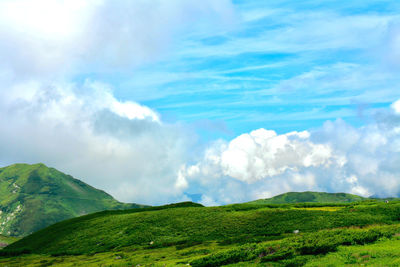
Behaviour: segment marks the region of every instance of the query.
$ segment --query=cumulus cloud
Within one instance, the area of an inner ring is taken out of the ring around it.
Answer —
[[[0,165],[5,165],[17,162],[42,163],[57,168],[110,193],[119,200],[156,204],[187,199],[182,193],[187,185],[176,177],[176,173],[186,158],[191,136],[179,124],[166,124],[156,111],[133,100],[121,100],[116,98],[110,85],[86,77],[93,73],[116,73],[122,71],[132,74],[135,67],[157,60],[168,53],[174,45],[173,40],[176,35],[197,27],[213,25],[217,27],[229,21],[232,14],[232,6],[229,0],[215,1],[180,0],[176,1],[159,0],[149,1],[73,0],[69,1],[59,0],[2,0],[0,7]]]
[[[391,105],[391,107],[394,111],[395,112],[398,114],[400,114],[400,100],[399,100],[395,102]]]
[[[260,129],[239,136],[228,142],[222,140],[211,145],[204,153],[203,158],[196,163],[182,168],[179,173],[181,180],[185,179],[187,183],[199,184],[205,193],[203,197],[204,203],[209,203],[211,198],[215,202],[221,203],[238,202],[245,200],[270,197],[282,192],[312,190],[334,192],[346,192],[366,196],[398,196],[400,192],[400,126],[399,122],[400,117],[397,111],[397,101],[392,105],[393,109],[380,111],[375,122],[359,128],[354,127],[339,119],[335,121],[327,121],[321,128],[309,131],[280,134],[270,130]],[[231,186],[237,183],[241,186]]]
[[[150,109],[133,102],[122,102],[115,99],[109,86],[96,82],[87,81],[83,84],[58,84],[43,88],[37,83],[20,84],[12,88],[13,94],[3,94],[0,101],[0,124],[3,128],[0,132],[0,162],[6,163],[23,162],[35,163],[40,161],[69,173],[96,187],[105,189],[121,200],[151,203],[160,203],[179,198],[181,193],[181,187],[174,187],[176,171],[183,162],[188,141],[178,125],[167,125],[160,122],[159,115]],[[18,87],[23,88],[19,93]]]
[[[206,165],[211,164],[217,165],[220,169],[218,172],[225,176],[228,176],[244,182],[251,183],[269,177],[279,175],[289,170],[296,171],[300,168],[304,167],[319,166],[328,166],[332,157],[330,147],[319,144],[315,144],[309,141],[309,132],[293,132],[282,135],[277,135],[273,130],[258,129],[248,134],[244,134],[232,140],[229,144],[223,143],[219,143],[217,148],[211,148],[206,151],[204,160]],[[208,167],[204,167],[200,164],[189,167],[188,172],[190,174],[202,171],[207,171]]]

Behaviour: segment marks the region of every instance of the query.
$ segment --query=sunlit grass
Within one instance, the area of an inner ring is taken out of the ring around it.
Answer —
[[[0,249],[1,249],[6,245],[8,245],[15,242],[21,238],[13,237],[12,237],[0,235]]]
[[[390,249],[390,242],[398,242],[400,203],[371,202],[336,205],[315,203],[275,205],[239,204],[208,208],[188,202],[175,205],[123,211],[112,211],[102,212],[65,221],[42,230],[11,245],[0,253],[0,266],[47,266],[51,265],[66,266],[181,266],[189,264],[193,266],[220,266],[224,265],[239,266],[301,266],[307,264],[340,266],[351,261],[378,263],[381,256],[387,264],[392,256],[392,252],[383,250],[375,255],[373,243],[385,237],[388,243],[386,247]],[[364,248],[371,246],[372,252],[360,251],[348,251],[349,248]]]
[[[192,260],[203,257],[212,253],[229,250],[233,246],[220,246],[214,242],[207,242],[190,248],[178,249],[172,246],[164,248],[148,249],[142,249],[135,247],[127,247],[119,251],[115,251],[95,254],[91,255],[78,255],[74,256],[70,255],[62,256],[38,255],[25,255],[4,259],[0,259],[0,266],[3,266],[3,264],[19,266],[40,266],[44,265],[71,266],[134,266],[138,265],[143,266],[186,266]]]
[[[323,257],[310,260],[305,266],[346,266],[400,266],[400,237],[396,237],[392,239],[384,239],[373,244],[350,246],[343,246],[339,247],[337,252],[330,253]]]
[[[342,209],[345,207],[332,207],[328,206],[326,207],[311,207],[301,208],[297,208],[295,209],[311,210],[329,211],[337,211]]]

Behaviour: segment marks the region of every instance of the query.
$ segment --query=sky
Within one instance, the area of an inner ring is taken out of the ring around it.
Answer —
[[[305,191],[344,192],[367,196],[392,197],[400,194],[400,2],[392,0],[311,1],[211,0],[147,0],[125,1],[97,0],[0,0],[0,167],[15,163],[45,163],[109,193],[120,201],[155,205],[190,200],[210,206],[241,202],[270,197],[287,191]]]

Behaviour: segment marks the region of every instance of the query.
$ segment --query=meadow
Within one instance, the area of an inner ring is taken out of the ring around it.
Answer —
[[[118,211],[104,211],[60,222],[19,240],[0,251],[0,265],[15,266],[48,266],[52,265],[67,266],[180,266],[225,266],[339,266],[349,264],[375,264],[381,261],[386,263],[395,262],[398,252],[391,248],[399,246],[400,224],[400,202],[394,201],[387,203],[376,199],[349,203],[247,204],[239,204],[216,207],[204,207],[195,203],[188,202],[156,207]]]

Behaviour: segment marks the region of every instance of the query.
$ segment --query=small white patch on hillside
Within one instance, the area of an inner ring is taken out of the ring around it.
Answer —
[[[2,234],[7,233],[9,236],[10,234],[9,228],[13,221],[17,216],[23,209],[23,205],[19,204],[18,205],[12,212],[8,213],[1,211],[0,212],[0,234]]]
[[[14,194],[15,194],[19,191],[20,187],[21,186],[19,186],[15,183],[12,184],[14,188],[15,189],[11,192]]]

